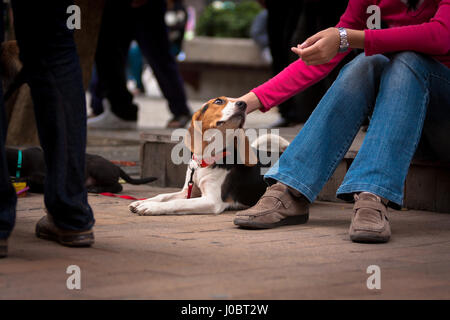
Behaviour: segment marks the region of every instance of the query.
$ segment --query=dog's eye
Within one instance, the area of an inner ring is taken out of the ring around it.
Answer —
[[[216,99],[214,102],[214,104],[220,105],[224,103],[225,102],[221,99]]]

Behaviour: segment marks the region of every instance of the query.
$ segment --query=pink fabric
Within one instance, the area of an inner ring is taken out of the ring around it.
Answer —
[[[350,0],[347,8],[336,27],[342,27],[359,30],[365,30],[365,54],[368,56],[376,54],[400,51],[414,51],[428,54],[450,68],[450,0],[424,0],[415,11],[408,11],[406,4],[399,0]],[[308,66],[300,59],[290,65],[277,75],[265,83],[252,90],[257,96],[263,105],[261,111],[265,112],[319,81],[328,75],[350,51],[339,54],[326,64],[314,66]],[[366,29],[366,21],[370,15],[366,11],[369,5],[376,5],[380,7],[381,19],[388,27],[387,29],[373,30]]]

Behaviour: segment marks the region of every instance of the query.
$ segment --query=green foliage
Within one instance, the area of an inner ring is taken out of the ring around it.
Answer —
[[[221,6],[219,1],[214,2],[206,7],[199,19],[197,23],[196,33],[202,36],[221,37],[244,38],[250,37],[250,31],[251,25],[255,17],[263,9],[256,1],[245,0],[235,4],[229,1],[225,1]]]

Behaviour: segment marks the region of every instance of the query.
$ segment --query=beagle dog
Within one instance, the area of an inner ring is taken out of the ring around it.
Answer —
[[[179,192],[163,194],[144,200],[132,202],[129,206],[131,212],[141,215],[175,215],[198,214],[219,214],[226,210],[232,209],[236,210],[248,208],[256,203],[266,190],[267,185],[261,173],[261,169],[270,167],[272,163],[262,164],[257,155],[263,149],[259,146],[266,146],[270,143],[272,149],[264,150],[277,158],[288,147],[288,142],[277,135],[268,134],[257,138],[251,146],[247,137],[242,129],[246,118],[246,103],[242,101],[231,101],[224,96],[210,100],[205,104],[194,114],[184,142],[191,152],[192,157],[187,170],[184,186]],[[221,147],[211,148],[213,140],[223,141]],[[214,139],[205,139],[208,135]],[[230,129],[233,134],[229,135]]]

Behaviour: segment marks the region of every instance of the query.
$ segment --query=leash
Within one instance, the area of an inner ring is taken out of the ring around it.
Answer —
[[[100,195],[110,197],[120,198],[128,200],[144,200],[148,198],[145,198],[139,199],[132,196],[126,195],[119,195],[111,193],[106,192],[104,193],[99,193]]]

